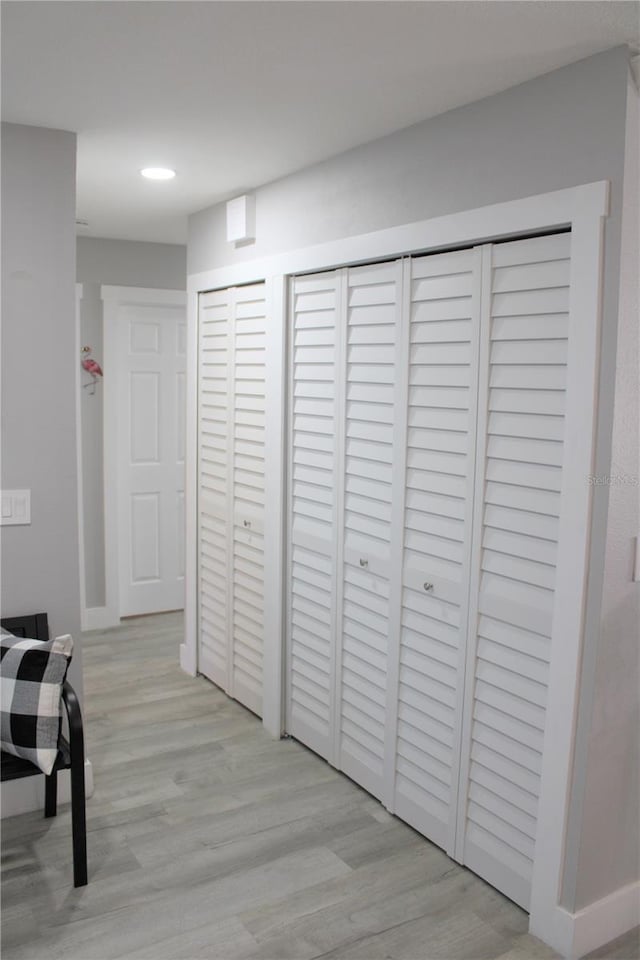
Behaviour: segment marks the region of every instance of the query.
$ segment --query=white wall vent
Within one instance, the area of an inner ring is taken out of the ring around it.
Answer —
[[[243,195],[227,202],[227,241],[237,244],[249,241],[255,240],[255,195]]]

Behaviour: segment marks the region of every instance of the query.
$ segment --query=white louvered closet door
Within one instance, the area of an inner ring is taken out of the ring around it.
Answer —
[[[397,703],[394,812],[450,853],[454,852],[465,651],[467,631],[474,468],[477,361],[480,319],[480,251],[470,250],[412,259],[408,359],[406,478]]]
[[[395,396],[398,362],[402,272],[402,261],[350,269],[346,274],[346,316],[341,317],[346,389],[344,400],[344,461],[338,465],[343,477],[341,576],[339,607],[341,616],[337,625],[338,693],[336,728],[339,740],[337,766],[377,797],[384,798],[385,724],[390,627],[389,605],[391,572],[392,502],[394,459],[398,454],[395,415]]]
[[[264,283],[201,294],[199,310],[199,552],[199,670],[229,694],[255,712],[261,714],[264,593],[264,556],[263,533],[264,509],[265,354],[266,309]]]
[[[491,289],[481,349],[477,473],[469,651],[458,834],[458,855],[469,867],[527,909],[529,901],[536,832],[554,601],[563,450],[569,296],[570,234],[499,244],[485,250],[484,284]]]
[[[534,857],[555,593],[562,487],[571,235],[561,234],[297,278],[292,283],[289,647],[287,730],[385,802],[392,811],[521,905],[528,906]]]
[[[289,646],[287,716],[287,731],[327,759],[334,759],[335,669],[336,663],[337,521],[336,500],[340,482],[337,471],[337,393],[339,389],[336,334],[337,317],[343,285],[342,273],[334,271],[307,277],[295,277],[291,284],[291,387],[290,410],[291,444],[290,483]]]

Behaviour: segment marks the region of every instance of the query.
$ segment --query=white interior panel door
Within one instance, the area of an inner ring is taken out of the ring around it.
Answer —
[[[287,730],[322,756],[334,762],[335,658],[337,576],[337,492],[342,482],[338,474],[337,402],[338,374],[336,327],[343,286],[343,273],[334,271],[307,277],[295,277],[291,283],[291,417],[289,604],[289,624]]]
[[[527,909],[529,901],[535,841],[549,669],[551,628],[556,582],[555,569],[561,501],[569,298],[570,234],[500,244],[486,249],[485,283],[490,286],[490,309],[482,344],[478,437],[478,468],[469,651],[461,791],[459,801],[459,856],[469,867]]]
[[[118,520],[120,615],[126,616],[180,609],[184,606],[184,476],[186,333],[185,311],[182,306],[149,304],[121,305],[117,317],[118,409]]]
[[[480,319],[480,252],[470,250],[413,259],[411,269],[407,433],[405,506],[397,717],[394,809],[397,814],[450,853],[454,853],[465,648],[467,629],[475,444],[477,361]]]
[[[263,539],[264,505],[265,364],[266,307],[264,283],[201,294],[199,309],[199,355],[200,377],[199,416],[199,671],[257,714],[262,713],[262,674],[264,595],[264,554]]]
[[[385,722],[390,631],[389,604],[391,568],[392,494],[398,439],[394,414],[401,301],[402,261],[349,269],[346,276],[346,315],[340,322],[346,341],[344,348],[346,392],[344,399],[344,437],[342,526],[340,616],[337,626],[338,690],[336,727],[339,735],[338,766],[377,797],[384,797]]]

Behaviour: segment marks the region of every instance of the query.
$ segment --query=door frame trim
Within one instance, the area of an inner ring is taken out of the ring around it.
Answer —
[[[581,659],[585,635],[585,604],[590,552],[602,545],[602,531],[592,531],[592,489],[584,480],[593,471],[599,378],[599,341],[602,310],[604,223],[609,211],[609,181],[600,181],[350,237],[189,275],[188,284],[187,424],[186,583],[185,639],[181,649],[181,665],[190,674],[197,672],[197,579],[196,575],[197,505],[197,333],[199,292],[261,281],[282,285],[282,279],[301,272],[312,272],[415,254],[436,253],[448,249],[568,229],[572,230],[572,249],[570,325],[580,324],[584,339],[581,354],[579,397],[589,399],[579,414],[580,434],[569,445],[571,479],[579,484],[578,496],[566,497],[566,526],[575,538],[571,559],[565,556],[560,571],[575,602],[554,621],[555,635],[561,625],[572,631],[562,645],[553,641],[555,679],[550,683],[547,710],[547,730],[553,731],[553,749],[545,751],[538,815],[540,846],[537,850],[532,887],[530,929],[561,950],[567,946],[566,912],[560,907],[568,815],[571,794]],[[284,689],[282,670],[284,642],[281,617],[277,631],[269,632],[265,622],[265,674],[282,681],[276,688],[264,690],[264,725],[275,737],[281,733]],[[271,543],[273,566],[279,574],[278,598],[284,595],[285,524],[281,524],[277,541]],[[286,303],[279,302],[267,329],[285,345],[287,326]],[[273,420],[286,417],[286,387],[283,381],[279,394],[279,409],[269,412]],[[286,494],[284,455],[278,466],[280,498]]]
[[[118,460],[118,398],[120,386],[117,359],[117,342],[119,311],[122,307],[139,305],[164,307],[186,305],[186,291],[136,287],[101,285],[100,294],[103,305],[103,348],[104,370],[103,433],[103,461],[105,552],[105,604],[101,628],[116,626],[120,623],[119,551],[119,496],[118,485],[113,478],[117,478]]]

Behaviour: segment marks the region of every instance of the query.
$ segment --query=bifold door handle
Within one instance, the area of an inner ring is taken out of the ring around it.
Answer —
[[[250,528],[251,526],[251,521],[245,519],[243,522],[244,527],[246,528]]]
[[[422,585],[424,586],[424,590],[428,592],[433,590],[434,584],[429,582],[426,582]]]
[[[359,562],[361,567],[363,568],[367,568],[368,566],[368,560],[363,558],[360,558]]]

